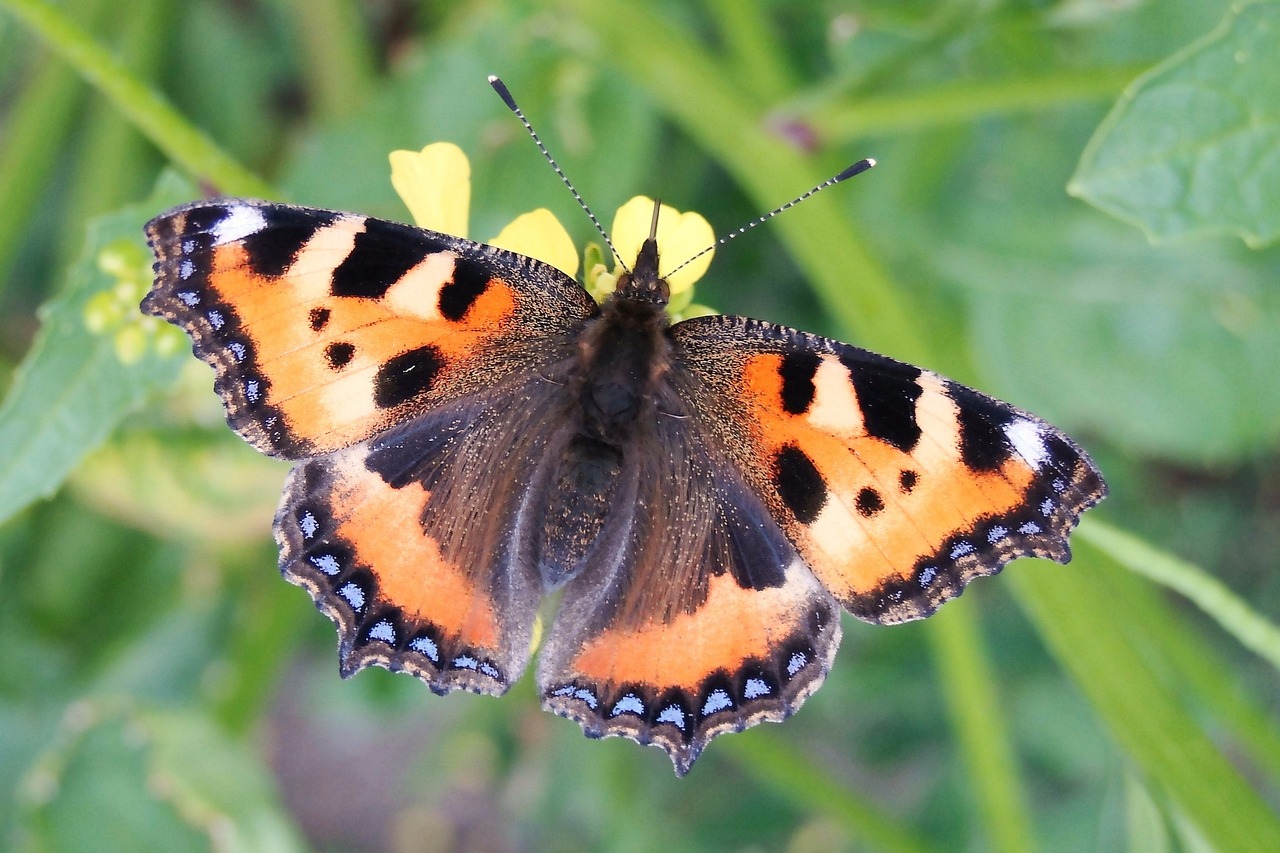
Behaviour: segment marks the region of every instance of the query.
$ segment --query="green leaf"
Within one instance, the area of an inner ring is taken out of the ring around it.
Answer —
[[[1140,228],[1154,241],[1201,233],[1235,233],[1253,247],[1274,243],[1280,233],[1280,4],[1272,1],[1236,5],[1216,30],[1137,79],[1098,128],[1068,186],[1069,192]]]
[[[187,355],[175,353],[160,356],[155,345],[167,328],[149,338],[135,304],[120,304],[114,292],[120,280],[99,267],[99,257],[108,246],[136,245],[142,258],[142,227],[155,213],[192,197],[196,191],[174,176],[163,177],[149,200],[98,219],[90,227],[84,255],[70,271],[62,294],[42,308],[42,328],[18,371],[0,413],[0,522],[35,500],[52,494],[86,455],[100,445],[125,415],[137,408],[149,394],[170,384]],[[100,332],[89,330],[95,314],[118,312],[119,316]],[[121,351],[139,358],[129,365],[121,360]]]
[[[1055,219],[1024,214],[1020,225],[1010,209],[1007,220],[993,214],[994,223],[1006,226],[1001,236],[987,235],[985,247],[975,242],[939,246],[932,259],[939,269],[962,285],[969,305],[975,361],[991,390],[1069,428],[1092,427],[1133,452],[1201,464],[1228,461],[1271,448],[1280,434],[1280,385],[1274,381],[1275,352],[1280,352],[1280,291],[1273,287],[1275,264],[1246,264],[1234,253],[1208,247],[1151,247],[1139,238],[1068,213]]]

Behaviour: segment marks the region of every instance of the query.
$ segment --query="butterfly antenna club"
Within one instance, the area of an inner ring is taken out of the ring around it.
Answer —
[[[575,200],[587,215],[592,223],[624,270],[629,271],[613,245],[609,236],[597,218],[553,157],[515,100],[510,91],[500,78],[495,75],[489,75],[488,82],[506,105],[520,121],[554,171],[571,193]]]
[[[689,258],[670,272],[668,276],[672,275],[708,253],[785,211],[801,203],[819,192],[864,172],[876,165],[876,160],[869,158],[864,158],[852,164],[833,177],[817,185],[788,202],[754,219],[732,231],[709,246]]]

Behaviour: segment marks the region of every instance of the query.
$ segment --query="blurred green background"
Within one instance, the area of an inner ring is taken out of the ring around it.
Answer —
[[[849,0],[438,2],[327,0],[0,0],[0,582],[0,845],[33,850],[1082,850],[1280,850],[1280,571],[1280,258],[1273,246],[1280,224],[1280,4],[1164,0]],[[791,721],[717,739],[682,781],[659,751],[582,738],[576,725],[541,712],[528,678],[507,697],[434,696],[415,680],[375,670],[339,680],[333,626],[276,573],[269,526],[286,467],[258,456],[225,428],[207,369],[135,312],[148,273],[141,224],[166,207],[210,193],[249,194],[407,219],[390,185],[387,152],[449,139],[468,151],[474,172],[470,235],[482,240],[531,207],[549,206],[582,245],[594,233],[485,80],[500,73],[600,218],[638,192],[705,215],[721,234],[867,155],[880,166],[720,250],[697,300],[861,344],[964,380],[1061,425],[1089,449],[1111,482],[1111,497],[1081,525],[1069,567],[1021,560],[924,623],[881,629],[852,622],[828,682]]]

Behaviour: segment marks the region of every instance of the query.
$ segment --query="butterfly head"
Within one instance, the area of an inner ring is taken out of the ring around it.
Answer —
[[[668,282],[658,274],[658,266],[659,258],[656,238],[650,236],[642,245],[631,271],[620,276],[617,283],[616,294],[620,298],[666,306],[671,296]]]
[[[631,270],[618,278],[615,294],[620,298],[663,306],[670,301],[670,289],[667,281],[659,275],[659,256],[656,237],[661,206],[661,201],[655,199],[653,209],[649,234],[641,246]]]

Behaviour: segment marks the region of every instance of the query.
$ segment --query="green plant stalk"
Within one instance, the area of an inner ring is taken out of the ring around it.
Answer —
[[[918,132],[945,125],[972,122],[986,118],[1025,112],[1038,112],[1072,103],[1113,100],[1142,70],[1136,66],[1059,73],[1036,78],[993,81],[958,81],[899,95],[841,99],[838,103],[810,100],[796,104],[796,114],[809,124],[827,144],[839,145],[870,136]]]
[[[940,611],[926,623],[928,637],[936,660],[954,730],[977,792],[975,797],[986,833],[984,849],[1021,853],[1035,849],[1028,806],[1023,793],[1025,789],[1014,751],[1005,733],[1010,731],[982,639],[978,608],[967,598]]]
[[[860,850],[864,845],[875,849],[924,853],[932,848],[923,840],[915,836],[899,822],[885,816],[879,807],[864,800],[851,792],[847,785],[826,773],[811,760],[783,742],[773,731],[760,727],[733,738],[727,743],[725,752],[733,757],[742,769],[781,798],[791,802],[805,812],[817,810],[835,819],[856,841]]]
[[[274,195],[271,187],[228,155],[210,139],[187,122],[184,117],[155,90],[145,85],[129,72],[125,65],[96,42],[61,11],[39,0],[0,0],[0,8],[7,8],[35,32],[88,82],[101,92],[149,139],[168,157],[200,182],[210,184],[222,193],[266,197]]]
[[[18,245],[31,223],[31,211],[35,207],[75,121],[82,94],[80,78],[54,58],[45,58],[36,63],[29,81],[10,108],[5,127],[4,145],[0,147],[0,249],[0,292],[8,281],[7,272],[14,261]],[[89,20],[96,17],[104,0],[82,0],[76,12]]]
[[[1122,621],[1131,643],[1148,651],[1148,658],[1157,657],[1163,666],[1162,676],[1176,680],[1195,696],[1199,703],[1222,721],[1226,729],[1242,745],[1233,753],[1242,756],[1280,783],[1280,728],[1274,711],[1269,715],[1249,695],[1247,688],[1210,644],[1206,644],[1198,634],[1186,630],[1185,619],[1173,611],[1164,594],[1167,590],[1137,573],[1115,573],[1111,579],[1117,599],[1125,603],[1127,617]]]
[[[1132,534],[1102,522],[1093,521],[1081,525],[1079,534],[1122,566],[1184,596],[1212,618],[1244,647],[1256,653],[1274,667],[1280,670],[1280,628],[1267,620],[1221,582],[1193,564],[1156,549]]]
[[[1161,683],[1131,646],[1120,623],[1128,616],[1109,574],[1123,570],[1087,541],[1078,544],[1076,558],[1068,569],[1044,564],[1003,575],[1062,667],[1071,674],[1111,734],[1141,772],[1146,783],[1169,797],[1215,848],[1235,850],[1280,850],[1280,821],[1217,748],[1167,687]]]
[[[722,62],[734,69],[733,78],[758,101],[773,102],[785,97],[796,85],[796,76],[786,61],[786,55],[777,37],[777,32],[759,0],[713,0],[711,7],[712,16],[725,43],[727,54]]]
[[[356,110],[368,96],[375,78],[374,60],[359,5],[351,0],[286,0],[281,5],[289,15],[291,24],[301,39],[301,55],[305,69],[302,78],[307,81],[312,100],[319,114],[326,117],[340,117]]]
[[[152,154],[152,149],[131,123],[109,104],[96,99],[90,106],[80,147],[63,222],[60,256],[65,266],[71,264],[80,253],[88,221],[111,210],[148,191],[145,165]],[[119,23],[118,53],[127,60],[131,72],[143,79],[151,77],[159,65],[178,8],[166,0],[132,0]]]
[[[769,209],[849,164],[831,161],[822,164],[769,133],[764,120],[732,84],[732,76],[717,64],[705,47],[666,23],[650,7],[611,0],[566,0],[566,4],[596,35],[595,43],[608,46],[601,57],[632,79],[676,123],[724,166],[762,209]],[[880,264],[861,240],[834,193],[822,193],[772,222],[838,326],[857,334],[890,343],[884,350],[898,358],[929,364],[928,332],[894,295],[894,288]]]

